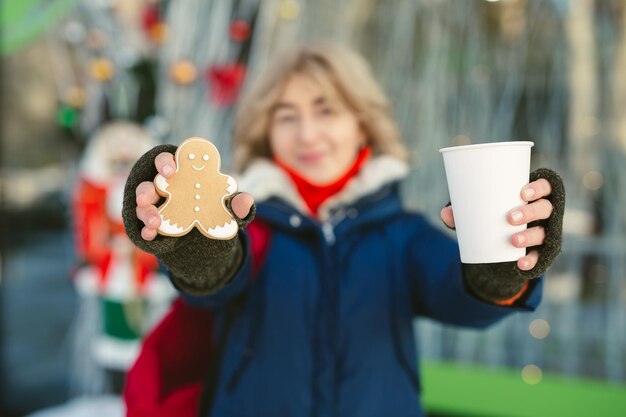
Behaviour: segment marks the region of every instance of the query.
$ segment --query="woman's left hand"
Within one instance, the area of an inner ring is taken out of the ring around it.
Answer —
[[[515,225],[521,225],[540,220],[548,219],[552,213],[553,209],[552,203],[548,200],[543,198],[551,194],[552,190],[550,183],[545,179],[540,179],[526,185],[521,192],[521,198],[529,203],[512,210],[507,214],[507,219],[510,224]],[[514,246],[520,248],[543,245],[545,238],[545,229],[541,226],[534,226],[523,231],[516,233],[511,237],[511,241]],[[520,258],[517,263],[518,268],[522,270],[531,270],[537,263],[539,258],[539,254],[537,250],[532,250],[527,255]]]
[[[552,191],[550,183],[545,178],[532,182],[523,187],[520,194],[522,199],[529,203],[511,210],[507,215],[508,222],[513,225],[521,225],[540,220],[549,218],[552,213],[553,209],[552,203],[543,197],[550,195]],[[543,245],[545,238],[545,231],[543,227],[539,226],[535,226],[514,234],[511,238],[511,242],[515,247],[522,248]],[[539,251],[533,250],[526,255],[520,258],[517,262],[518,268],[522,270],[529,270],[535,267],[539,258]],[[442,209],[441,214],[441,218],[448,227],[454,228],[454,218],[451,206]]]

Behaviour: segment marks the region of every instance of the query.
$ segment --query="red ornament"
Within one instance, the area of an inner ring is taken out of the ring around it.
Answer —
[[[163,43],[167,36],[168,29],[162,18],[158,5],[153,5],[145,8],[143,11],[142,19],[141,23],[144,30],[152,41],[158,44]]]
[[[245,66],[239,63],[229,63],[231,64],[218,65],[210,67],[206,74],[206,81],[211,91],[211,98],[215,104],[222,106],[228,106],[233,104],[237,98],[239,91],[244,80],[246,71]]]
[[[251,33],[251,28],[249,23],[244,20],[239,19],[233,21],[230,26],[229,33],[231,38],[235,41],[239,42],[243,42],[249,38]]]
[[[162,19],[159,10],[157,6],[150,6],[145,9],[144,10],[142,18],[142,25],[145,31],[149,32],[158,24],[162,23]]]

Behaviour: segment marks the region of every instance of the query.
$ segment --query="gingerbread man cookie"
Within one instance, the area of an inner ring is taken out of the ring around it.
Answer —
[[[206,237],[223,240],[230,239],[235,236],[238,230],[238,224],[226,207],[225,199],[237,191],[237,184],[233,178],[219,172],[221,161],[217,148],[210,142],[200,137],[193,137],[184,141],[178,148],[175,154],[176,171],[170,178],[166,178],[159,174],[155,177],[154,182],[157,192],[167,200],[157,209],[162,221],[157,233],[162,235],[176,237],[186,235],[194,226]]]

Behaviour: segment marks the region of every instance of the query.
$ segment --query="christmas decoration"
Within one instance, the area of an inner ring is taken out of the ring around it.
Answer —
[[[293,20],[297,18],[300,12],[300,7],[297,1],[293,0],[281,0],[278,11],[280,18],[287,20]]]
[[[115,72],[115,68],[112,62],[105,58],[96,58],[89,63],[89,75],[94,79],[100,81],[109,81],[113,76]]]
[[[145,31],[148,35],[150,39],[154,42],[158,44],[164,42],[167,36],[167,26],[163,21],[159,10],[158,5],[152,5],[147,7],[144,12],[142,22],[143,27]]]
[[[78,86],[73,86],[68,88],[64,96],[63,101],[69,105],[75,108],[79,109],[83,107],[85,102],[85,98],[86,98],[84,89]]]
[[[79,113],[76,108],[68,105],[62,105],[57,111],[57,121],[59,125],[65,128],[71,129],[75,127],[78,122],[79,118]]]
[[[565,246],[561,264],[555,265],[546,281],[546,302],[557,309],[567,306],[562,315],[549,315],[550,337],[544,340],[523,331],[525,337],[496,329],[486,336],[473,336],[432,327],[422,330],[425,355],[436,358],[453,351],[456,357],[500,365],[521,366],[505,358],[520,357],[521,349],[529,343],[559,343],[567,346],[572,339],[581,353],[601,338],[607,356],[598,360],[597,372],[616,380],[624,379],[624,334],[612,330],[586,308],[602,301],[608,318],[617,323],[622,316],[626,293],[620,269],[610,268],[601,283],[603,297],[581,290],[585,259],[601,257],[612,265],[621,263],[620,241],[624,227],[624,151],[626,147],[624,115],[626,34],[616,23],[625,21],[626,9],[615,1],[545,2],[510,1],[505,5],[476,2],[433,1],[309,0],[242,1],[194,0],[183,2],[143,2],[135,24],[149,47],[143,49],[113,17],[111,1],[97,3],[85,0],[59,36],[72,52],[83,72],[61,67],[58,123],[84,133],[107,121],[112,114],[134,117],[136,101],[152,101],[143,96],[145,88],[123,59],[127,46],[146,62],[143,74],[156,73],[158,89],[151,94],[153,106],[140,118],[155,124],[161,142],[170,142],[194,134],[213,138],[220,151],[229,149],[232,132],[232,110],[247,72],[264,65],[274,51],[305,39],[337,39],[350,44],[365,55],[393,102],[393,109],[413,155],[419,158],[420,169],[406,181],[405,189],[429,189],[428,200],[408,191],[406,204],[418,207],[436,218],[447,191],[440,184],[440,160],[428,157],[440,147],[512,138],[536,140],[537,153],[533,159],[564,173],[572,187],[565,224],[571,244]],[[547,348],[542,351],[549,366],[574,373],[590,367],[574,353],[555,355]],[[89,62],[97,57],[110,61],[109,82],[91,76]],[[584,316],[591,322],[589,335],[578,334],[569,324]],[[504,356],[498,349],[481,350],[485,346],[520,346],[519,350]],[[67,92],[73,85],[84,90],[84,99],[70,99]],[[463,339],[457,346],[445,340]],[[70,61],[56,52],[60,62]]]
[[[123,189],[129,171],[134,161],[156,143],[139,125],[125,121],[117,121],[103,126],[90,140],[81,163],[80,174],[74,194],[74,216],[77,250],[82,265],[75,276],[75,283],[82,297],[96,297],[99,301],[102,320],[102,326],[92,345],[94,358],[99,365],[107,369],[123,371],[133,362],[138,352],[140,338],[155,318],[155,312],[166,308],[174,291],[166,278],[160,274],[156,258],[136,248],[126,236],[121,217],[121,209]]]
[[[251,33],[251,28],[249,23],[243,20],[236,20],[232,22],[229,30],[229,34],[232,39],[237,42],[243,42],[249,38]]]
[[[197,71],[196,67],[192,62],[185,60],[174,63],[170,69],[170,75],[173,81],[178,84],[185,85],[192,83],[196,79],[197,75]]]
[[[211,98],[213,102],[221,106],[228,106],[233,104],[237,97],[245,76],[245,68],[242,64],[236,63],[231,64],[219,65],[210,67],[206,74],[206,79],[211,91]]]

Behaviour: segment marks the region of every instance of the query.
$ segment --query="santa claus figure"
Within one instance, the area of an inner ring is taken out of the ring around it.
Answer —
[[[157,144],[145,129],[134,123],[126,121],[116,121],[103,126],[90,140],[81,161],[73,202],[73,208],[77,253],[81,262],[75,277],[75,282],[84,307],[91,303],[97,311],[85,312],[82,325],[84,332],[78,332],[83,344],[89,339],[87,351],[95,362],[96,366],[109,371],[108,375],[118,375],[106,390],[119,391],[124,372],[134,361],[138,353],[141,337],[168,307],[174,292],[169,280],[159,273],[158,264],[155,257],[136,248],[126,236],[121,218],[123,188],[132,165],[143,154]],[[89,391],[103,391],[102,387]]]

